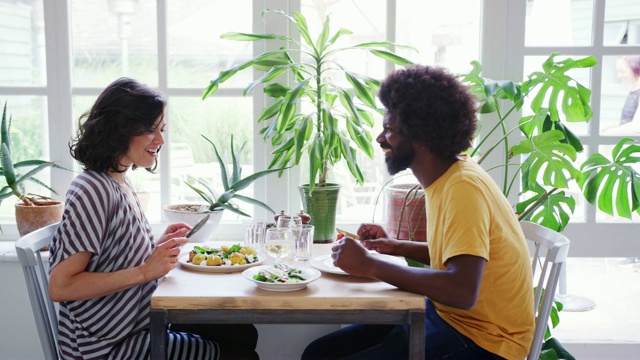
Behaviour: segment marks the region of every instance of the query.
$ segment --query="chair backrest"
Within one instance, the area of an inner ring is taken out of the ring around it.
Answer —
[[[537,360],[539,357],[547,328],[549,316],[553,305],[557,286],[561,270],[565,263],[568,253],[570,242],[564,235],[543,226],[527,221],[522,221],[521,224],[526,240],[533,242],[533,252],[532,267],[534,278],[538,280],[535,289],[535,332],[530,351],[527,359],[532,360]]]
[[[19,262],[23,269],[25,279],[34,317],[45,359],[58,359],[58,351],[57,334],[58,330],[57,311],[51,299],[48,294],[48,262],[43,262],[40,249],[48,245],[59,224],[55,223],[27,234],[16,241],[15,246]]]

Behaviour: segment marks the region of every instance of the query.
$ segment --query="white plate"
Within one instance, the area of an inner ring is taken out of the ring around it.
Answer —
[[[313,258],[310,262],[311,266],[321,271],[334,274],[343,275],[350,275],[338,267],[333,265],[333,260],[330,255],[324,255]],[[407,265],[406,261],[403,258],[379,253],[375,252],[370,252],[370,254],[383,260],[400,265]]]
[[[259,265],[265,261],[266,255],[262,254],[261,252],[257,252],[258,256],[258,261],[254,263],[242,265],[229,265],[211,266],[195,265],[188,262],[189,254],[181,255],[179,259],[180,266],[184,267],[184,268],[196,271],[214,273],[227,273],[238,272],[243,271],[254,266]]]
[[[256,284],[261,289],[269,291],[275,291],[284,292],[300,290],[306,288],[308,284],[318,279],[321,275],[320,271],[312,268],[300,268],[303,274],[306,278],[306,280],[295,283],[272,283],[260,281],[253,279],[253,276],[263,269],[273,267],[270,265],[262,265],[264,266],[253,267],[242,272],[242,276],[246,279]]]

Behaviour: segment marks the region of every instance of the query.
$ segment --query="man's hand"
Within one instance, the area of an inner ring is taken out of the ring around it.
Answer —
[[[370,256],[368,252],[358,241],[349,237],[345,237],[332,247],[332,253],[333,265],[338,267],[350,274],[358,276],[364,276],[368,277],[369,270],[372,268],[372,264],[375,260]]]

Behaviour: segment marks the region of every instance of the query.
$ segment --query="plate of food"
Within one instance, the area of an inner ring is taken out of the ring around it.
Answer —
[[[316,257],[310,260],[310,264],[312,267],[318,270],[329,273],[341,275],[350,275],[338,267],[333,265],[333,259],[331,258],[331,254]],[[407,265],[406,261],[401,257],[394,256],[383,254],[378,253],[374,251],[370,251],[370,254],[383,260],[400,265]]]
[[[312,268],[297,268],[288,266],[283,264],[277,265],[264,265],[250,268],[242,272],[242,276],[246,279],[256,284],[261,289],[269,291],[275,291],[284,292],[300,290],[306,288],[308,284],[318,279],[321,275],[320,271]]]
[[[248,246],[242,246],[238,244],[232,245],[218,245],[214,246],[208,245],[196,246],[187,254],[181,255],[178,261],[182,267],[196,271],[216,273],[222,273],[239,272],[260,264],[266,259],[265,255]]]

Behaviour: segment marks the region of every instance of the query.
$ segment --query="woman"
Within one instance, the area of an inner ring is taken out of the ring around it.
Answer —
[[[183,223],[171,224],[156,241],[126,173],[141,166],[151,172],[157,165],[158,153],[164,142],[162,133],[165,129],[164,111],[166,103],[163,97],[144,85],[127,78],[121,78],[109,85],[100,95],[90,111],[82,116],[77,138],[70,144],[70,153],[83,167],[83,172],[74,179],[67,193],[64,215],[51,245],[49,293],[52,299],[60,303],[58,339],[62,358],[79,359],[148,359],[150,355],[149,316],[150,298],[160,279],[175,267],[180,253],[179,246],[187,242],[185,236],[191,226]],[[200,325],[172,326],[169,332],[168,357],[178,359],[256,358],[257,330],[251,325]]]

